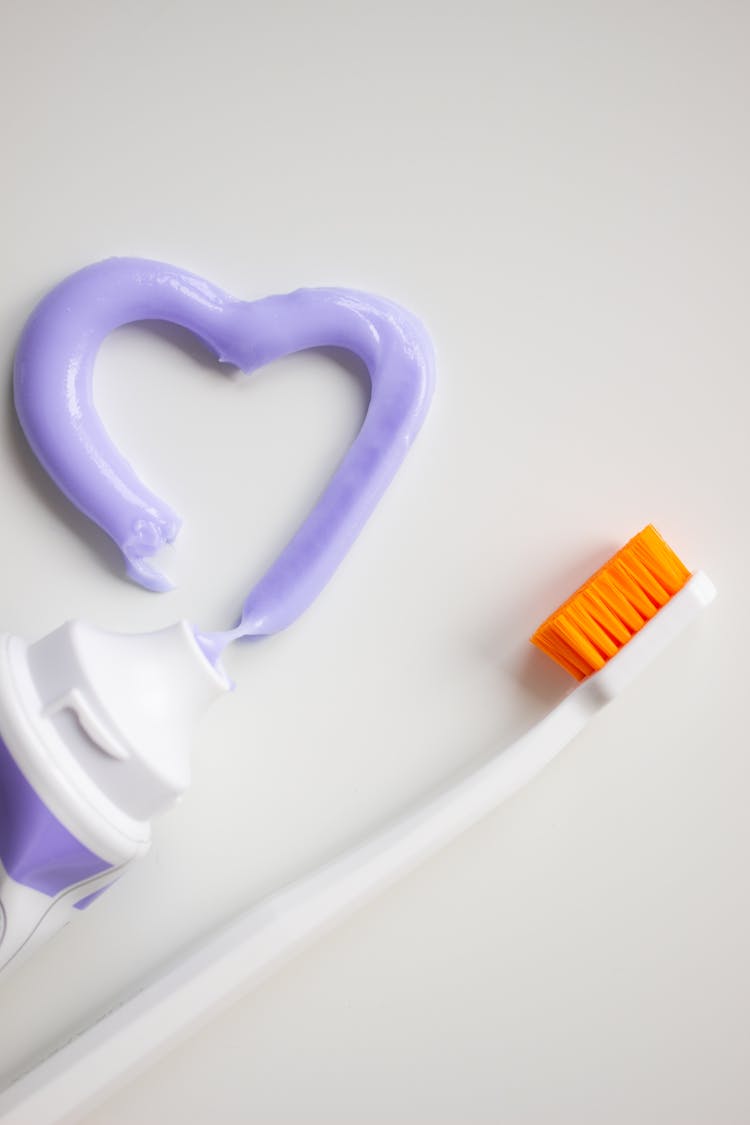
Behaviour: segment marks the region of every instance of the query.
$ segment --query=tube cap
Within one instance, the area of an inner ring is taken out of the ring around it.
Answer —
[[[31,646],[18,641],[13,661],[18,699],[40,740],[56,750],[50,769],[63,774],[66,784],[92,800],[92,784],[104,808],[110,804],[127,817],[144,822],[173,803],[187,787],[190,779],[190,750],[197,721],[212,702],[230,688],[229,680],[203,654],[187,621],[149,634],[126,635],[106,631],[72,620]]]

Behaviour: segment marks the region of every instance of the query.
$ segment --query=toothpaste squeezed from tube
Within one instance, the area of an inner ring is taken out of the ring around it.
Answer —
[[[372,383],[371,399],[363,426],[315,507],[243,604],[238,626],[231,630],[205,633],[183,622],[157,633],[135,636],[111,634],[71,621],[32,646],[10,635],[0,636],[0,969],[18,962],[92,900],[149,846],[151,817],[170,805],[189,784],[189,746],[200,713],[230,686],[218,662],[225,645],[243,637],[273,634],[291,624],[326,586],[396,472],[426,416],[434,385],[434,351],[424,327],[410,312],[383,298],[339,288],[307,289],[253,301],[241,301],[194,274],[162,263],[137,259],[112,259],[87,267],[63,281],[40,302],[25,327],[15,358],[15,400],[18,416],[36,456],[65,495],[112,538],[122,552],[129,576],[148,589],[162,591],[170,585],[149,560],[179,531],[180,521],[171,508],[142,482],[106,432],[93,401],[93,371],[97,351],[109,331],[136,320],[166,320],[193,331],[221,360],[249,373],[276,358],[308,348],[334,346],[348,349],[364,361]]]

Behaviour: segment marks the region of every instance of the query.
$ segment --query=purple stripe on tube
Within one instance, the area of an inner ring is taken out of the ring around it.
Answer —
[[[51,896],[83,880],[106,871],[111,866],[81,844],[52,814],[26,779],[4,743],[0,739],[0,859],[6,872],[17,882]]]

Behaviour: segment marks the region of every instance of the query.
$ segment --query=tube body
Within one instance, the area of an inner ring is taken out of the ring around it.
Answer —
[[[31,784],[4,739],[0,737],[0,973],[13,963],[18,964],[39,944],[58,930],[79,911],[89,906],[118,875],[130,857],[123,855],[120,864],[93,851],[72,833],[47,806]]]

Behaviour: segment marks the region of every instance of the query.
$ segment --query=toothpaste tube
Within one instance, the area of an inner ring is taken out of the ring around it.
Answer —
[[[0,637],[0,972],[13,967],[109,887],[132,861],[149,848],[152,818],[173,804],[187,787],[190,776],[189,754],[195,727],[205,709],[231,686],[222,672],[202,651],[189,624],[183,622],[155,633],[123,636],[71,621],[32,645],[8,634]]]

